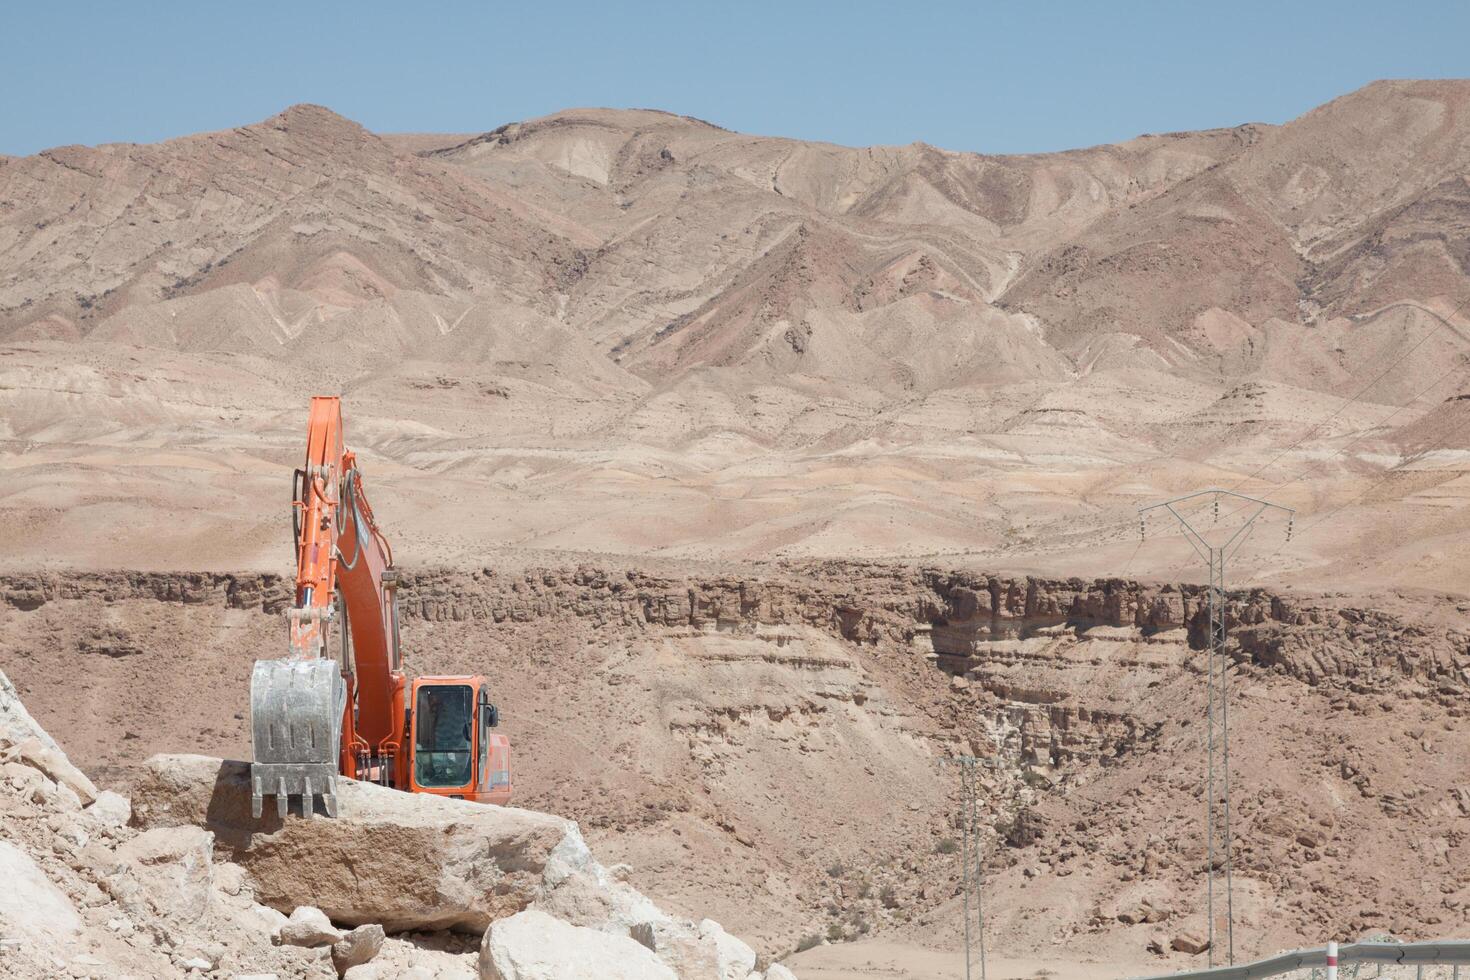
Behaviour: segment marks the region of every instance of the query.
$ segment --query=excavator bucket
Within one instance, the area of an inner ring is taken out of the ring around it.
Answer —
[[[347,691],[338,663],[330,659],[285,659],[255,662],[251,686],[251,715],[254,757],[251,772],[253,817],[262,816],[264,796],[275,796],[277,813],[283,819],[288,814],[290,796],[300,796],[302,817],[311,817],[317,796],[321,796],[327,815],[335,817],[338,808],[335,791]]]

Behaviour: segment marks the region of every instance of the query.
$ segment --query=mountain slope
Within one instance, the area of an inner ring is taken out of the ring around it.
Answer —
[[[1138,137],[1123,144],[1034,156],[985,156],[923,146],[854,148],[737,134],[699,120],[655,111],[573,110],[471,136],[375,135],[321,107],[297,106],[258,124],[144,146],[66,147],[0,162],[0,458],[9,477],[0,504],[13,562],[198,564],[201,550],[232,568],[280,561],[278,486],[299,450],[299,406],[316,390],[347,394],[350,427],[409,542],[424,560],[472,560],[494,549],[656,552],[679,558],[980,552],[989,563],[1102,574],[1136,559],[1132,572],[1178,573],[1189,556],[1153,545],[1131,558],[1136,505],[1211,482],[1274,494],[1307,512],[1392,522],[1395,545],[1368,564],[1351,536],[1304,533],[1285,554],[1256,553],[1257,573],[1338,582],[1384,573],[1406,585],[1439,581],[1467,528],[1457,509],[1410,491],[1381,500],[1373,484],[1425,465],[1453,488],[1463,460],[1402,450],[1455,442],[1459,413],[1434,410],[1463,390],[1470,292],[1470,82],[1379,82],[1285,124]]]

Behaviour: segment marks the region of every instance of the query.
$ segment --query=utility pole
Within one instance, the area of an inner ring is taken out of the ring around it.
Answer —
[[[1234,965],[1233,926],[1233,885],[1227,669],[1228,661],[1225,651],[1225,572],[1227,560],[1233,557],[1248,538],[1255,521],[1270,508],[1288,515],[1287,541],[1290,537],[1294,510],[1270,502],[1223,489],[1210,489],[1174,498],[1139,510],[1141,540],[1145,535],[1147,514],[1158,509],[1167,510],[1177,521],[1184,535],[1208,566],[1208,646],[1206,652],[1207,679],[1206,852],[1206,890],[1208,966],[1215,967],[1218,925],[1214,913],[1217,850],[1224,874],[1225,920],[1224,930],[1229,964]],[[1219,509],[1221,497],[1243,502],[1241,507],[1227,515],[1227,522],[1244,513],[1244,520],[1218,545],[1212,545],[1201,531],[1178,508],[1187,502],[1211,497],[1214,524],[1220,521]]]
[[[980,759],[968,754],[956,757],[943,759],[942,763],[958,766],[961,780],[961,845],[964,930],[965,980],[972,980],[975,947],[978,943],[979,965],[979,980],[986,980],[986,956],[984,930],[982,859],[979,808],[978,766],[982,764]]]

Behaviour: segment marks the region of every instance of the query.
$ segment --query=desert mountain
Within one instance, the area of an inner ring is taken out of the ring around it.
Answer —
[[[923,146],[856,148],[741,135],[695,119],[651,111],[573,110],[471,136],[377,136],[321,107],[297,106],[258,124],[151,145],[72,146],[0,161],[0,383],[9,489],[0,514],[15,564],[134,565],[145,533],[151,562],[274,567],[282,553],[279,499],[308,393],[340,389],[382,495],[400,501],[406,552],[431,560],[473,560],[487,549],[572,550],[697,557],[974,553],[1011,566],[1107,574],[1129,560],[1134,507],[1206,483],[1270,493],[1321,518],[1393,513],[1399,546],[1376,560],[1404,585],[1434,582],[1464,524],[1443,509],[1463,471],[1435,447],[1459,434],[1440,406],[1462,390],[1470,216],[1470,82],[1377,82],[1287,124],[1140,137],[1123,144],[1046,155],[988,156]],[[1353,576],[1361,542],[1322,523],[1258,566],[1259,573],[1337,580]],[[1144,548],[1131,573],[1176,571],[1187,555],[1166,546]],[[117,529],[102,537],[67,532],[97,523]]]

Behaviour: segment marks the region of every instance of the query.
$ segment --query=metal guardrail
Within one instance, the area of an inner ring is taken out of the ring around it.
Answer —
[[[1336,965],[1353,962],[1401,965],[1470,965],[1470,940],[1445,940],[1413,943],[1365,942],[1340,945],[1336,950]],[[1329,965],[1328,947],[1294,951],[1245,964],[1145,977],[1138,980],[1255,980],[1306,969],[1325,968]]]

